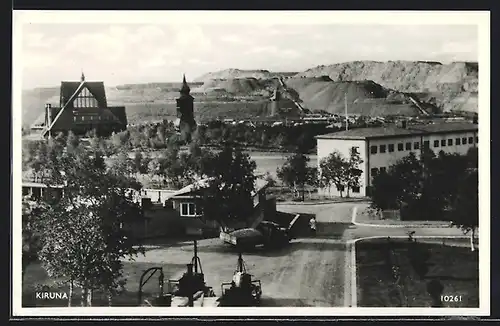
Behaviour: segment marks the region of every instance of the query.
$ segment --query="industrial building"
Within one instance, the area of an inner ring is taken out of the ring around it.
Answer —
[[[478,123],[457,122],[453,123],[441,123],[422,125],[408,125],[405,121],[400,124],[374,128],[360,128],[343,131],[317,136],[317,146],[318,168],[320,161],[335,150],[342,154],[345,158],[349,157],[350,150],[354,147],[358,152],[363,162],[359,168],[362,172],[361,179],[361,187],[350,190],[350,197],[364,197],[368,195],[373,177],[379,172],[385,170],[399,160],[407,156],[413,151],[418,157],[424,148],[429,148],[435,152],[456,153],[465,155],[470,148],[478,146]],[[335,187],[328,189],[320,189],[319,193],[326,196],[340,196],[340,191]]]
[[[60,133],[66,134],[70,131],[78,135],[83,135],[90,131],[94,130],[100,135],[107,136],[114,132],[119,132],[127,129],[127,120],[125,107],[121,106],[108,106],[103,82],[92,82],[86,81],[83,72],[80,81],[75,82],[62,81],[60,89],[59,106],[53,106],[50,104],[46,104],[44,114],[39,124],[32,126],[32,130],[37,130],[41,131],[42,135],[50,137]]]

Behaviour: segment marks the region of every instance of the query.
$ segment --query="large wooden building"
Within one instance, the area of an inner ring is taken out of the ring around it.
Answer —
[[[82,135],[94,130],[100,135],[106,136],[114,132],[119,132],[127,129],[127,120],[125,107],[121,106],[108,106],[103,82],[92,82],[86,81],[83,73],[79,82],[71,82],[65,81],[61,82],[59,104],[56,108],[50,104],[46,104],[44,122],[36,129],[42,129],[43,136],[52,136],[61,132],[65,134],[71,131],[78,135]]]

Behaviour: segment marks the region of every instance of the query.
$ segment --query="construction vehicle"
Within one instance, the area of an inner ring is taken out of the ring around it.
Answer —
[[[252,280],[252,274],[247,273],[241,252],[239,252],[237,268],[233,276],[233,280],[230,282],[221,284],[221,291],[222,295],[219,300],[221,306],[231,306],[235,307],[248,306],[259,306],[262,293],[261,280]]]
[[[194,244],[194,255],[191,261],[187,266],[187,270],[180,279],[176,280],[170,279],[167,284],[167,291],[164,295],[164,275],[162,267],[154,267],[145,271],[141,277],[139,288],[139,305],[156,306],[192,307],[197,306],[219,306],[218,300],[212,288],[206,285],[200,259],[197,254],[197,242],[195,239]],[[159,285],[160,291],[159,295],[151,300],[146,300],[142,303],[142,291],[143,287],[147,282],[156,272],[159,272]],[[144,281],[144,278],[149,274],[148,278]]]
[[[229,244],[242,248],[250,248],[262,245],[266,247],[281,247],[287,245],[292,238],[290,230],[299,217],[297,214],[294,219],[290,223],[288,227],[284,227],[274,222],[268,221],[263,221],[254,228],[245,228],[227,232],[221,230],[220,235],[220,239]]]

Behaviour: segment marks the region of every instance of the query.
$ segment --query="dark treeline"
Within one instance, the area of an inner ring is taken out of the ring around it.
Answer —
[[[287,151],[291,151],[298,145],[308,151],[314,150],[316,146],[316,141],[314,137],[321,134],[337,131],[338,129],[333,127],[327,128],[327,124],[274,125],[266,124],[230,124],[219,121],[212,121],[202,125],[199,125],[195,133],[194,137],[200,145],[212,147],[219,147],[229,143],[244,147],[248,147],[265,150]],[[143,125],[131,126],[128,130],[112,135],[110,139],[115,146],[130,149],[155,150],[167,148],[169,139],[175,134],[175,129],[172,121],[165,121],[161,123]]]

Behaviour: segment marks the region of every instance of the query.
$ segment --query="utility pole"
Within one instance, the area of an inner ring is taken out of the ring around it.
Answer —
[[[347,100],[347,93],[345,93],[345,117],[346,127],[346,131],[348,131],[348,115]]]

